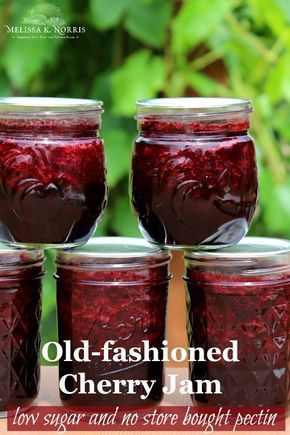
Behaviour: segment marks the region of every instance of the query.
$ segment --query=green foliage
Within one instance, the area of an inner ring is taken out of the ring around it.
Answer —
[[[212,37],[213,34],[222,23],[223,22],[225,13],[230,9],[232,3],[228,0],[206,0],[202,1],[185,1],[179,12],[173,21],[172,29],[173,31],[173,35],[172,46],[174,51],[179,54],[189,53],[197,44],[203,42]],[[186,57],[182,59],[186,61]]]
[[[97,29],[102,30],[107,30],[119,24],[119,23],[125,15],[130,4],[130,0],[90,0],[90,8],[92,23]]]
[[[160,48],[165,41],[166,32],[171,16],[171,2],[168,0],[134,0],[134,2],[131,0],[90,0],[90,7],[92,14],[92,21],[98,30],[107,30],[121,23],[122,23],[129,34],[138,40],[153,47]]]
[[[51,250],[46,251],[46,256],[45,265],[46,273],[43,280],[43,292],[42,315],[43,320],[42,325],[42,336],[45,342],[50,341],[54,341],[56,336],[56,312],[55,308],[56,304],[55,283],[54,279],[55,267],[54,261],[55,257],[55,252]],[[48,364],[46,360],[44,364]]]
[[[289,0],[187,0],[176,2],[164,0],[54,0],[53,4],[59,8],[67,26],[85,26],[86,32],[75,39],[15,39],[1,27],[0,40],[0,94],[61,96],[103,99],[105,104],[102,133],[106,143],[110,192],[107,210],[97,231],[97,235],[140,235],[135,217],[130,209],[128,194],[128,178],[132,141],[136,134],[136,124],[132,116],[135,110],[135,100],[157,96],[183,96],[190,95],[248,97],[253,100],[254,110],[251,131],[256,140],[260,179],[260,205],[250,232],[255,235],[290,237],[290,131],[289,127],[290,77],[290,11]],[[45,279],[43,316],[44,320],[43,336],[46,341],[55,337],[55,296],[52,253],[47,253],[48,274]],[[33,8],[43,5],[42,0],[11,1],[5,0],[0,8],[2,25],[20,25],[23,18],[28,16]]]
[[[131,3],[132,7],[129,15],[126,21],[126,28],[131,35],[140,41],[153,47],[161,48],[165,41],[166,31],[169,24],[171,13],[171,4],[170,0],[136,0]]]
[[[29,46],[26,40],[13,39],[7,47],[2,59],[2,65],[10,80],[17,89],[24,89],[35,75],[41,72],[43,68],[54,61],[59,40],[49,41],[51,40],[45,40],[45,42],[40,39],[35,39],[30,42]],[[30,56],[32,52],[34,56]]]
[[[135,112],[135,101],[140,98],[140,94],[144,98],[152,98],[163,88],[164,82],[164,66],[162,58],[159,56],[153,56],[149,50],[139,50],[127,58],[127,59],[122,66],[112,73],[112,89],[113,111],[114,114],[122,116],[132,116]]]
[[[10,81],[14,88],[21,90],[28,86],[31,80],[41,73],[46,66],[54,63],[57,56],[57,50],[62,40],[55,38],[49,39],[40,37],[45,36],[43,32],[38,38],[30,36],[30,39],[25,39],[13,37],[7,37],[5,49],[1,57],[1,63]],[[10,12],[8,2],[6,3],[7,13],[10,17],[10,21],[2,24],[12,26],[20,26],[24,17],[29,17],[31,11],[37,4],[32,0],[28,0],[24,2],[13,2]],[[52,13],[56,11],[51,10],[52,5],[43,4],[40,11],[44,14],[49,12],[48,8]],[[67,10],[67,0],[55,2],[60,4],[63,10]]]

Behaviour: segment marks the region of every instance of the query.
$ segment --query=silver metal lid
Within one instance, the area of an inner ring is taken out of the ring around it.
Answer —
[[[136,102],[137,108],[137,117],[140,115],[160,115],[164,114],[173,115],[187,115],[203,116],[217,114],[237,112],[248,112],[252,111],[252,105],[251,100],[247,99],[229,98],[223,98],[185,97],[183,98],[162,98],[139,100]]]
[[[39,249],[17,249],[5,244],[0,243],[0,269],[12,267],[22,266],[36,263],[44,259],[44,254],[43,250]]]
[[[290,260],[290,241],[276,238],[258,237],[244,237],[237,245],[212,251],[185,251],[185,258],[200,259],[234,259],[232,260],[238,259],[242,260],[260,258],[267,258],[283,256],[289,256],[289,262]]]
[[[102,265],[127,264],[147,262],[151,260],[158,262],[166,262],[170,260],[171,256],[168,250],[160,248],[159,246],[152,245],[140,238],[112,237],[91,238],[88,243],[80,247],[72,249],[58,251],[56,260],[58,264],[63,263],[70,263],[81,265],[89,264]]]
[[[20,113],[40,115],[41,114],[72,113],[80,111],[82,112],[102,110],[103,102],[98,100],[83,99],[65,98],[37,97],[9,97],[5,98],[0,98],[0,114],[15,114]]]

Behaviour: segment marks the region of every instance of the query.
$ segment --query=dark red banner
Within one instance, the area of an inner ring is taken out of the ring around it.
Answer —
[[[34,406],[28,409],[18,408],[9,410],[8,425],[8,431],[54,431],[60,434],[70,431],[162,431],[200,431],[204,432],[223,431],[285,431],[285,408],[275,407],[253,407],[249,408],[243,407],[205,407],[181,406],[175,407],[171,406],[141,409],[136,409],[120,407],[108,408],[86,408],[72,407],[68,408],[59,406],[51,407]]]

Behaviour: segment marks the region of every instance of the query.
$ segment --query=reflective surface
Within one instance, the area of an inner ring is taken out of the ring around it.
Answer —
[[[0,411],[3,416],[9,406],[28,406],[38,394],[39,382],[40,319],[41,315],[41,278],[43,274],[43,256],[41,251],[14,251],[1,246],[0,257],[0,381]]]
[[[103,145],[103,141],[96,135],[98,126],[95,119],[74,118],[74,119],[37,118],[29,121],[21,119],[0,119],[0,240],[19,246],[42,247],[72,246],[86,242],[93,232],[103,212],[107,197],[106,174]]]
[[[131,182],[133,207],[137,215],[140,229],[145,238],[151,242],[173,247],[217,247],[235,244],[246,234],[254,213],[257,201],[257,173],[253,140],[245,134],[222,133],[217,137],[204,135],[196,136],[192,133],[180,134],[179,125],[176,133],[165,134],[169,127],[165,127],[164,134],[145,130],[136,140],[133,157]]]
[[[168,264],[170,257],[168,252],[155,249],[141,239],[109,238],[92,239],[88,246],[69,251],[60,251],[57,256],[57,296],[59,341],[72,340],[72,350],[81,345],[81,340],[89,340],[91,352],[99,352],[107,340],[117,341],[112,347],[124,347],[127,355],[130,348],[143,346],[142,340],[148,340],[150,345],[160,349],[165,338],[165,330],[168,284],[169,279]],[[92,406],[115,405],[146,407],[158,403],[162,397],[163,375],[163,362],[157,361],[142,362],[102,361],[100,357],[94,356],[91,363],[60,361],[60,376],[70,373],[84,372],[87,379],[97,382],[103,379],[112,380],[126,379],[137,380],[156,380],[155,384],[148,398],[143,401],[139,396],[145,393],[142,386],[138,387],[136,395],[128,394],[126,386],[121,386],[121,394],[100,394],[86,395],[85,400],[82,395],[60,393],[63,404]],[[71,392],[79,386],[78,381],[67,385]],[[104,243],[104,257],[100,252]]]
[[[187,303],[187,326],[189,345],[201,347],[206,350],[212,347],[223,349],[230,346],[230,340],[238,340],[238,362],[211,361],[192,363],[190,367],[191,378],[194,383],[196,379],[220,380],[222,393],[218,395],[204,393],[195,395],[196,402],[203,404],[225,406],[272,406],[285,405],[289,399],[290,367],[289,339],[290,327],[289,305],[290,291],[290,242],[276,239],[256,238],[245,238],[239,246],[210,253],[185,253],[186,265]]]

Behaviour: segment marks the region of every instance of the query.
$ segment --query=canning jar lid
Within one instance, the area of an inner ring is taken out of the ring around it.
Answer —
[[[229,247],[223,248],[213,251],[185,251],[185,258],[200,259],[239,259],[241,260],[251,258],[266,258],[288,256],[290,260],[290,241],[276,238],[258,237],[245,237],[236,245]]]
[[[160,98],[140,100],[136,101],[137,109],[137,118],[147,115],[188,115],[202,117],[224,114],[249,112],[252,111],[252,105],[251,100],[238,98],[217,98],[195,97],[184,97],[182,98]]]
[[[65,250],[58,250],[56,261],[58,266],[70,264],[71,265],[77,265],[83,267],[94,267],[98,268],[120,266],[119,265],[132,267],[132,264],[138,264],[147,263],[151,261],[159,264],[168,263],[172,256],[167,249],[163,249],[156,245],[152,245],[140,238],[114,237],[97,237],[89,240],[87,244],[79,247]]]
[[[44,254],[43,250],[39,249],[17,249],[4,244],[0,242],[0,269],[5,269],[16,268],[24,266],[34,265],[39,262],[42,262],[44,258]]]
[[[4,98],[0,98],[0,114],[11,114],[25,113],[25,115],[34,115],[67,114],[78,112],[90,112],[98,110],[102,110],[103,102],[99,100],[84,99],[66,98],[42,97],[8,97]]]

